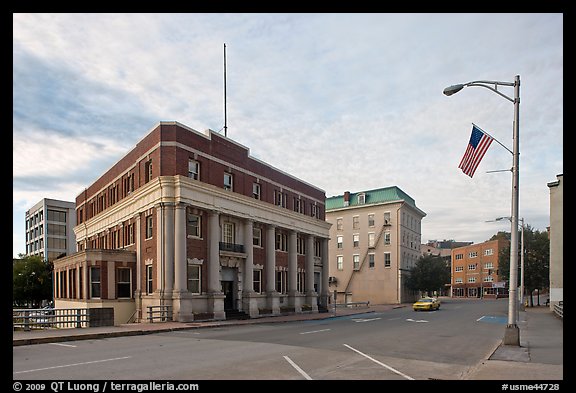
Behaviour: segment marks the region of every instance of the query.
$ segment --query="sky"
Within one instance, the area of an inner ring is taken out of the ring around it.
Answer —
[[[393,186],[397,186],[414,199],[418,208],[427,214],[422,220],[422,241],[451,239],[481,243],[500,231],[510,232],[510,221],[493,222],[496,217],[510,217],[512,196],[512,153],[493,141],[472,178],[457,168],[467,146],[474,123],[512,151],[514,104],[488,89],[470,86],[447,98],[442,92],[447,86],[474,81],[513,82],[516,75],[520,75],[519,168],[519,217],[535,230],[544,231],[549,224],[550,194],[547,184],[563,173],[563,13],[450,13],[193,13],[161,14],[83,13],[79,14],[15,13],[13,17],[13,258],[25,252],[25,212],[44,198],[71,201],[135,146],[159,121],[176,121],[203,133],[207,128],[224,134],[225,97],[227,137],[249,148],[252,156],[324,190],[327,197]],[[514,87],[498,86],[498,91],[513,99]]]

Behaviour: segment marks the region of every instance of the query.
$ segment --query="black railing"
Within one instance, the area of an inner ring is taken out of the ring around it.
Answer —
[[[244,245],[236,244],[233,243],[219,242],[219,250],[224,251],[240,253],[244,253]]]

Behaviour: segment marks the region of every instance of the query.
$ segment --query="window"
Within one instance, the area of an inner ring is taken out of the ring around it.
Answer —
[[[467,281],[469,282],[467,283],[475,283],[476,281],[476,277],[468,277]]]
[[[343,270],[343,256],[339,255],[338,257],[337,255],[337,270]]]
[[[296,212],[300,212],[300,202],[301,202],[299,198],[298,197],[294,197],[293,200],[293,210]]]
[[[117,268],[117,298],[131,298],[131,268]]]
[[[359,195],[358,193],[358,204],[360,205],[365,204],[365,195],[364,193],[360,193]]]
[[[233,191],[233,175],[229,173],[224,173],[224,189],[229,191]]]
[[[368,233],[368,247],[369,247],[373,248],[375,245],[375,233]]]
[[[311,204],[311,217],[319,218],[318,217],[318,209],[317,205],[313,204],[312,206]]]
[[[385,212],[384,215],[384,224],[386,225],[390,225],[391,223],[391,217],[390,212]]]
[[[235,244],[235,227],[234,223],[230,222],[225,222],[224,221],[222,229],[223,227],[222,239],[224,243],[231,244]]]
[[[262,233],[261,228],[253,228],[253,245],[259,247],[263,246],[262,245]]]
[[[487,249],[484,251],[484,255],[487,256],[493,255],[493,249]]]
[[[153,267],[150,263],[149,265],[146,265],[146,293],[148,294],[152,294],[153,292]]]
[[[283,294],[287,293],[287,271],[277,271],[276,274],[276,289],[279,293]]]
[[[358,234],[353,234],[353,247],[359,247],[359,243],[360,235]]]
[[[343,220],[342,218],[338,218],[337,221],[337,230],[339,231],[343,230]]]
[[[153,234],[153,217],[154,216],[150,215],[146,217],[146,239],[148,239],[152,238]]]
[[[375,215],[373,214],[369,214],[368,217],[368,225],[369,227],[373,227],[375,224],[375,218],[374,220]]]
[[[460,284],[463,283],[463,279],[461,278],[456,278],[455,281],[456,284]]]
[[[484,282],[493,282],[493,278],[490,274],[489,276],[485,276],[483,279]]]
[[[314,256],[317,257],[321,257],[322,255],[321,248],[322,246],[320,241],[318,240],[317,239],[314,243]]]
[[[255,293],[261,293],[261,283],[262,271],[260,270],[254,270],[253,273],[253,289]]]
[[[471,251],[473,252],[469,252],[469,258],[474,258],[478,256],[478,252],[476,251]]]
[[[47,212],[47,220],[50,221],[62,222],[65,223],[66,221],[66,212],[48,209]],[[37,216],[35,216],[36,220]]]
[[[494,267],[493,263],[491,262],[487,263],[484,264],[484,269],[493,269]]]
[[[462,254],[456,254],[455,257],[456,260],[460,260],[463,259],[464,255]]]
[[[200,170],[200,166],[199,162],[190,159],[188,163],[188,177],[193,179],[195,180],[199,180],[200,176],[199,172]]]
[[[134,243],[134,224],[129,224],[127,228],[128,234],[127,239],[127,244],[129,245]]]
[[[145,183],[149,182],[152,178],[152,160],[150,160],[145,163]]]
[[[359,224],[359,216],[354,216],[353,219],[353,229],[359,229],[360,225]]]
[[[288,251],[288,238],[286,234],[282,233],[276,233],[276,240],[275,249],[281,251]]]
[[[337,247],[338,249],[342,249],[343,247],[343,237],[342,235],[338,235],[337,238]]]
[[[354,254],[356,255],[353,255],[353,269],[355,270],[359,270],[360,262],[360,256],[358,254]]]
[[[468,270],[476,270],[476,264],[469,264],[468,266]]]
[[[260,200],[261,198],[261,188],[260,184],[256,183],[253,183],[253,198],[256,199]]]
[[[297,254],[303,255],[306,253],[305,240],[303,237],[297,236]]]
[[[389,253],[384,253],[384,267],[390,267],[391,265],[391,254]]]
[[[297,292],[304,293],[305,291],[305,272],[298,272],[297,275]]]
[[[201,265],[188,264],[187,275],[187,288],[189,292],[196,294],[201,294]]]
[[[189,235],[193,237],[201,238],[201,216],[194,214],[192,214],[191,210],[188,210],[187,218],[188,234]]]
[[[275,204],[278,206],[282,207],[286,207],[286,194],[282,192],[279,190],[275,190]]]
[[[369,266],[369,268],[374,268],[375,266],[375,255],[373,254],[368,254]]]
[[[391,233],[389,232],[385,232],[384,235],[384,244],[386,245],[390,245],[391,243]]]
[[[463,266],[455,266],[455,272],[463,272],[464,268],[463,270]]]
[[[90,297],[93,298],[100,298],[101,296],[101,284],[100,267],[91,267],[90,270]]]

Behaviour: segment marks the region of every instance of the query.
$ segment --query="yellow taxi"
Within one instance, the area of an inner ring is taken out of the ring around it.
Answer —
[[[429,311],[438,310],[440,307],[440,301],[436,298],[429,297],[425,297],[420,299],[412,305],[414,311],[418,311],[425,310]]]

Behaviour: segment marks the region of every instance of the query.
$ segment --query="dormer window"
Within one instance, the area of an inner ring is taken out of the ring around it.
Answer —
[[[365,204],[365,193],[362,193],[358,194],[358,204],[360,205]]]

